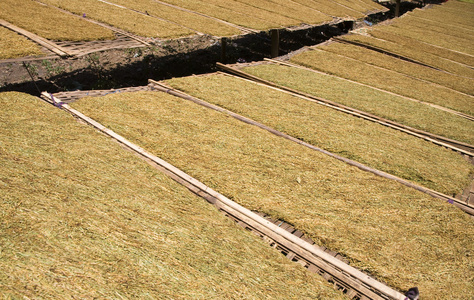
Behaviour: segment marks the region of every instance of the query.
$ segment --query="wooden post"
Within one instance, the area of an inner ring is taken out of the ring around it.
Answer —
[[[395,15],[395,17],[399,17],[400,15],[400,6],[401,0],[396,0]]]
[[[223,37],[222,39],[221,37],[221,61],[224,65],[226,62],[226,52],[227,38]]]
[[[269,32],[271,32],[271,58],[274,58],[279,56],[279,30],[277,29],[273,29]]]

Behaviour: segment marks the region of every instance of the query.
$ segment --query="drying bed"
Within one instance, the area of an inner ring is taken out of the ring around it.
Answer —
[[[153,0],[140,0],[136,1],[118,0],[111,0],[107,2],[116,4],[154,16],[174,22],[185,27],[189,28],[198,32],[215,36],[230,36],[242,33],[239,29],[210,18],[200,15],[182,10]]]
[[[456,195],[469,184],[470,174],[474,172],[474,168],[457,153],[420,139],[375,123],[340,112],[261,85],[238,78],[220,74],[213,75],[177,78],[165,82],[166,84],[188,94],[245,116],[316,146],[364,164],[376,169],[384,171],[449,195]]]
[[[413,11],[406,14],[401,18],[389,22],[385,25],[379,25],[354,31],[356,34],[346,36],[342,38],[351,41],[356,41],[367,45],[374,46],[393,53],[411,58],[436,68],[464,77],[474,78],[474,62],[472,50],[473,41],[472,36],[474,25],[472,21],[474,13],[474,4],[455,1],[450,1],[433,8]]]
[[[292,2],[296,2],[310,8],[311,9],[315,9],[333,17],[345,17],[362,18],[364,17],[364,13],[351,9],[336,2],[330,1],[320,1],[316,2],[312,0],[296,0]]]
[[[424,27],[409,26],[404,24],[398,23],[395,21],[387,25],[381,25],[377,27],[378,36],[382,38],[386,33],[414,40],[436,46],[436,48],[442,48],[450,50],[454,52],[461,52],[461,54],[473,55],[472,46],[474,45],[473,41],[469,39],[469,35],[463,38],[439,32],[435,32],[434,29],[427,29]],[[417,23],[416,19],[413,23]],[[423,24],[419,24],[419,26],[423,26]]]
[[[396,289],[403,291],[415,285],[419,287],[427,298],[457,297],[461,298],[472,291],[472,285],[464,279],[472,277],[472,262],[469,256],[473,250],[472,239],[473,225],[470,217],[451,205],[396,183],[363,171],[252,126],[248,125],[222,114],[172,96],[155,92],[113,94],[98,98],[84,98],[71,105],[114,131],[177,167],[207,185],[247,208],[265,213],[294,225],[319,244],[348,257],[352,265],[373,275]]]
[[[374,89],[324,74],[298,68],[271,64],[262,64],[243,68],[244,71],[257,77],[319,97],[349,106],[406,125],[422,130],[471,144],[474,144],[474,125],[472,121],[435,108]]]
[[[126,298],[176,299],[256,298],[286,298],[289,294],[298,299],[343,299],[342,295],[335,291],[318,276],[291,262],[251,233],[242,230],[205,201],[193,194],[114,142],[65,113],[31,96],[18,93],[1,93],[0,97],[2,126],[0,130],[0,197],[0,242],[3,246],[0,255],[0,295],[5,298]]]
[[[454,39],[462,43],[468,43],[469,41],[465,39],[472,34],[474,27],[470,29],[460,26],[456,26],[451,23],[439,22],[423,18],[424,15],[429,14],[429,11],[420,15],[416,15],[412,13],[405,14],[402,18],[394,19],[391,23],[391,27],[395,27],[399,29],[404,29],[403,31],[399,31],[401,35],[410,36],[416,39],[424,41],[427,43],[450,49],[454,49],[460,45],[453,45]],[[431,36],[428,40],[426,35],[420,35],[420,30],[425,31]],[[464,48],[459,50],[465,50]]]
[[[225,5],[222,6],[217,3],[216,4],[210,3],[206,3],[201,0],[190,0],[186,1],[168,0],[163,1],[163,2],[174,5],[199,13],[244,27],[259,30],[264,30],[272,28],[276,28],[282,26],[280,23],[290,22],[290,20],[285,19],[284,21],[280,21],[275,15],[272,15],[268,12],[262,12],[258,9],[252,10],[248,10],[248,7],[244,6],[228,1],[229,3],[233,4],[231,8]],[[267,17],[267,20],[262,18]],[[272,16],[266,16],[270,14]]]
[[[187,0],[183,1],[173,0],[164,0],[164,2],[178,6],[211,16],[234,24],[257,30],[267,30],[271,28],[277,28],[298,25],[299,21],[279,14],[275,12],[252,7],[244,3],[239,2],[235,0]]]
[[[189,36],[195,33],[192,30],[170,22],[132,11],[128,9],[115,6],[96,0],[85,0],[81,1],[67,0],[41,0],[46,3],[74,13],[81,16],[85,14],[86,18],[91,18],[96,20],[144,37],[157,38],[172,38]]]
[[[474,95],[474,79],[462,77],[451,74],[415,63],[404,60],[360,46],[343,43],[332,43],[318,48],[321,49],[358,60],[362,62],[401,73],[419,79],[442,85],[460,92],[466,93],[470,95]]]
[[[395,19],[389,23],[390,25],[377,27],[382,32],[387,32],[411,38],[426,43],[454,51],[458,51],[470,55],[474,54],[473,45],[474,47],[474,41],[470,37],[472,33],[468,31],[466,36],[466,31],[461,28],[459,30],[455,29],[443,29],[442,27],[434,26],[427,26],[417,19],[411,18],[409,14],[399,19]],[[474,15],[474,11],[470,15],[471,19]],[[429,10],[424,13],[429,15]],[[470,5],[474,7],[471,3]]]
[[[294,56],[289,61],[326,73],[338,76],[401,95],[422,101],[435,104],[467,114],[474,115],[473,96],[454,92],[450,89],[441,86],[428,84],[424,81],[409,77],[391,70],[383,69],[374,66],[354,59],[323,50],[318,47]]]
[[[281,16],[287,17],[297,21],[297,23],[290,25],[311,24],[318,24],[330,21],[333,19],[329,16],[324,14],[316,10],[312,10],[304,6],[294,3],[290,1],[274,0],[263,0],[259,1],[247,0],[236,0],[236,2],[243,3],[249,6],[250,10],[256,9],[260,9],[264,11],[270,11],[275,13]]]
[[[56,9],[37,2],[32,0],[2,0],[0,3],[0,19],[3,19],[17,26],[34,33],[42,37],[53,40],[85,41],[92,40],[99,40],[114,39],[113,32],[100,26],[93,24],[74,16],[61,12]]]
[[[8,59],[29,56],[35,56],[44,54],[39,46],[26,38],[6,28],[0,26],[0,59]]]
[[[439,20],[443,20],[443,23],[447,24],[451,24],[454,26],[474,30],[474,23],[472,17],[473,12],[474,8],[474,3],[467,1],[448,1],[440,5],[434,5],[427,9],[426,10],[427,13],[421,10],[414,10],[411,14],[441,23]]]

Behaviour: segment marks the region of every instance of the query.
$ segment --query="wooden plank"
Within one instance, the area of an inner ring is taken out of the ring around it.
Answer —
[[[41,45],[51,51],[57,54],[62,57],[68,56],[72,56],[73,54],[74,53],[70,53],[65,49],[58,45],[53,42],[50,41],[35,34],[25,30],[10,23],[4,20],[0,19],[0,25],[3,26],[20,34]]]
[[[310,144],[258,122],[218,106],[209,103],[205,101],[191,96],[160,83],[153,80],[148,81],[155,84],[154,90],[156,89],[184,99],[214,110],[230,115],[236,119],[248,124],[253,125],[270,132],[276,135],[312,149],[344,162],[350,165],[384,178],[396,181],[404,185],[429,195],[433,197],[453,204],[469,214],[474,216],[474,206],[469,205],[455,198],[416,184],[396,176],[367,166],[358,162],[333,153]]]
[[[345,282],[349,282],[352,287],[375,299],[384,299],[365,287],[357,281],[359,281],[377,290],[381,293],[393,299],[405,300],[405,296],[400,293],[377,281],[371,277],[335,258],[297,237],[231,200],[165,161],[157,157],[97,122],[65,104],[58,103],[50,94],[45,92],[41,95],[50,101],[49,102],[58,106],[91,125],[102,132],[115,139],[132,150],[161,166],[169,172],[179,177],[182,182],[194,189],[197,188],[215,198],[219,207],[259,231],[298,255],[322,267],[333,276]]]

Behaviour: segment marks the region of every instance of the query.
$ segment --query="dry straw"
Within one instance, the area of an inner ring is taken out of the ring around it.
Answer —
[[[70,0],[43,0],[44,2],[61,8],[82,16],[84,13],[87,18],[91,18],[127,31],[144,37],[163,38],[173,38],[193,35],[193,31],[182,26],[156,18],[135,12],[125,8],[121,8],[116,6],[95,0],[84,0],[80,1]]]
[[[443,23],[448,24],[452,24],[458,27],[466,28],[471,30],[474,29],[474,23],[472,19],[472,14],[474,3],[467,1],[449,1],[449,3],[444,3],[438,6],[434,6],[429,9],[421,10],[415,10],[412,14],[433,20],[437,21],[440,24],[439,20],[443,20]]]
[[[22,57],[34,55],[39,55],[43,54],[40,47],[36,44],[30,41],[26,38],[14,32],[3,27],[0,27],[0,59],[6,59]]]
[[[413,11],[385,25],[376,26],[368,30],[364,36],[353,35],[344,38],[354,40],[410,57],[433,66],[458,75],[474,78],[472,50],[474,42],[471,37],[474,29],[474,22],[472,22],[472,12],[474,7],[473,3],[464,3],[457,1],[452,1],[433,8]]]
[[[248,5],[252,8],[258,8],[267,11],[275,12],[276,14],[290,18],[296,20],[300,23],[311,24],[318,24],[333,20],[330,16],[324,14],[318,11],[310,9],[296,3],[290,1],[280,0],[263,0],[259,1],[247,0],[238,0],[238,2],[244,3]]]
[[[467,66],[458,63],[451,55],[454,52],[448,52],[420,42],[413,39],[400,36],[388,33],[380,33],[375,29],[370,31],[370,35],[359,35],[357,34],[344,36],[344,39],[356,41],[383,49],[393,53],[408,57],[434,67],[462,77],[474,78],[474,70]],[[454,53],[458,57],[460,56]]]
[[[457,46],[446,42],[452,38],[461,39],[462,43],[466,43],[466,37],[468,37],[472,34],[472,30],[460,26],[456,26],[452,24],[443,22],[436,22],[429,19],[425,19],[424,15],[429,15],[429,12],[422,15],[415,15],[411,13],[407,14],[402,18],[397,19],[393,21],[392,26],[408,30],[404,35],[409,36],[413,34],[419,39],[421,38],[427,41],[426,36],[418,34],[421,31],[426,32],[432,37],[426,42],[428,43],[446,47],[446,48],[451,49]],[[442,35],[443,39],[439,39]]]
[[[380,178],[254,127],[238,121],[225,115],[169,95],[155,92],[134,93],[109,95],[105,97],[84,99],[72,105],[76,108],[149,151],[173,164],[197,179],[247,208],[264,212],[293,224],[319,243],[348,257],[352,265],[366,271],[398,290],[405,290],[416,285],[422,290],[424,297],[431,299],[463,298],[474,292],[472,283],[465,279],[473,277],[472,260],[470,256],[474,250],[472,242],[474,229],[471,218],[453,206],[391,181]]]
[[[379,26],[378,29],[382,32],[387,32],[406,37],[432,45],[444,48],[449,50],[458,51],[472,56],[474,53],[474,40],[470,38],[470,35],[461,37],[461,34],[455,34],[456,30],[444,30],[439,27],[432,28],[428,26],[424,26],[415,19],[412,23],[403,20],[411,20],[410,15],[400,21],[396,20],[391,24],[387,26]]]
[[[425,102],[432,103],[464,113],[474,115],[474,109],[472,96],[454,92],[444,87],[427,84],[423,81],[408,77],[402,74],[390,70],[377,68],[372,65],[350,58],[330,52],[324,51],[315,47],[312,51],[307,51],[292,57],[291,61],[310,68],[372,86],[395,93],[399,95],[410,97]]]
[[[111,0],[110,2],[117,4],[155,16],[174,22],[188,28],[190,28],[199,32],[216,36],[230,36],[240,34],[240,30],[213,19],[208,18],[203,16],[188,12],[166,5],[157,2],[152,0],[137,0],[133,1],[123,0]]]
[[[333,43],[329,45],[318,47],[320,49],[359,60],[360,61],[404,74],[413,77],[439,84],[467,94],[474,95],[474,79],[472,79],[461,77],[424,66],[418,64],[405,61],[392,56],[381,53],[359,46],[340,43]]]
[[[319,97],[330,100],[364,111],[422,130],[471,144],[474,144],[473,132],[474,128],[472,121],[426,105],[407,100],[406,99],[341,79],[322,74],[296,68],[276,65],[262,65],[243,69],[247,72],[258,77]]]
[[[1,114],[0,139],[0,245],[0,296],[6,299],[28,298],[57,299],[90,298],[111,299],[128,298],[151,299],[281,299],[290,297],[294,299],[343,299],[342,295],[335,291],[318,276],[289,261],[252,234],[241,229],[219,213],[210,205],[148,165],[136,156],[87,126],[79,123],[65,113],[31,96],[17,93],[0,93]]]
[[[315,9],[331,16],[342,17],[346,17],[359,18],[364,17],[364,14],[339,4],[332,1],[320,1],[316,2],[312,0],[295,0],[293,1],[301,4],[311,9]]]
[[[58,10],[32,0],[2,0],[0,3],[0,18],[42,37],[53,40],[69,40],[73,41],[114,39],[113,33],[109,30]]]
[[[430,143],[395,130],[330,109],[281,92],[239,79],[222,75],[205,76],[174,79],[166,82],[171,86],[199,98],[251,118],[259,122],[324,149],[378,169],[420,184],[446,194],[456,194],[462,191],[469,183],[469,174],[474,172],[474,168],[458,154]]]

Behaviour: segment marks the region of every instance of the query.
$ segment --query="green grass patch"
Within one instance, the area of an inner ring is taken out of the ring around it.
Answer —
[[[85,41],[94,40],[115,39],[113,32],[109,30],[58,10],[47,6],[32,0],[2,0],[0,3],[0,18],[5,20],[17,26],[34,33],[42,37],[53,40]]]
[[[112,0],[111,2],[133,9],[143,12],[146,12],[152,15],[172,21],[184,26],[206,34],[217,36],[230,36],[240,34],[240,30],[207,17],[184,11],[162,4],[152,0],[139,0],[135,1],[119,0]]]
[[[470,182],[469,174],[474,172],[474,168],[458,154],[420,139],[369,121],[353,117],[347,114],[303,100],[294,96],[239,79],[223,75],[178,78],[167,81],[169,85],[196,97],[243,115],[283,132],[329,151],[333,152],[380,170],[390,173],[446,194],[459,194]]]
[[[435,104],[472,115],[474,115],[473,97],[463,94],[455,93],[446,87],[430,85],[422,81],[411,78],[390,70],[380,69],[366,63],[318,49],[307,51],[292,57],[291,61],[310,68],[341,77],[352,80],[405,96],[426,102]]]
[[[440,297],[439,290],[443,291],[442,298],[462,298],[474,292],[472,282],[465,279],[473,276],[472,260],[474,224],[468,215],[453,206],[401,185],[355,168],[225,115],[163,93],[144,92],[111,95],[101,98],[90,98],[75,102],[73,106],[115,131],[176,166],[213,188],[248,208],[268,213],[287,221],[308,234],[317,242],[350,258],[352,265],[368,272],[396,289],[405,290],[413,286],[418,286],[426,298],[435,299]]]
[[[474,127],[473,122],[446,112],[421,104],[363,86],[330,76],[292,67],[273,65],[262,65],[253,67],[245,68],[244,71],[259,77],[315,96],[320,97],[364,111],[419,129],[468,143],[474,144]]]
[[[474,93],[474,79],[464,78],[417,64],[405,61],[392,56],[367,49],[363,47],[348,44],[338,43],[333,43],[329,45],[319,47],[319,49],[356,59],[365,63],[395,71],[401,73],[448,87],[458,91],[473,95]]]
[[[464,55],[450,51],[446,51],[441,48],[437,48],[420,42],[410,38],[388,33],[381,33],[376,30],[371,30],[369,36],[356,34],[343,36],[344,39],[355,41],[380,48],[424,63],[439,69],[452,73],[456,75],[470,78],[474,78],[474,70],[467,66],[458,64],[457,62],[464,63],[463,59]]]
[[[144,37],[161,38],[174,38],[193,35],[193,31],[184,27],[149,16],[145,15],[123,8],[118,7],[95,0],[84,0],[80,1],[70,0],[43,0],[44,2],[80,15],[86,14],[86,17],[105,23],[124,30]]]
[[[73,117],[29,95],[17,93],[1,93],[0,138],[0,242],[2,246],[0,254],[0,295],[6,299],[34,298],[49,299],[99,298],[104,299],[222,299],[287,298],[289,294],[296,299],[343,299],[342,295],[336,291],[320,277],[291,262],[254,235],[241,229],[205,201],[170,179],[112,140],[100,134],[92,128],[75,121]]]
[[[34,56],[43,54],[40,47],[36,44],[25,37],[18,34],[6,28],[0,26],[0,59],[6,59],[22,57],[29,56]]]

